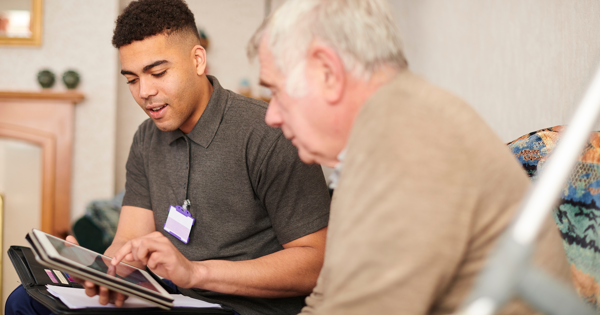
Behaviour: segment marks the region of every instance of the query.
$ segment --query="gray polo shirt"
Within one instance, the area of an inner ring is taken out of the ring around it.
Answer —
[[[266,103],[242,96],[222,88],[216,78],[208,76],[214,89],[207,107],[193,130],[187,136],[179,130],[168,132],[161,132],[150,119],[141,124],[134,137],[127,163],[126,193],[122,205],[140,207],[154,211],[155,229],[167,236],[188,259],[195,261],[216,259],[236,261],[254,259],[283,249],[282,245],[323,228],[328,224],[330,198],[320,166],[303,164],[298,158],[297,151],[278,129],[271,128],[265,124]],[[198,289],[182,290],[186,295],[231,306],[240,314],[297,314],[304,304],[304,297],[276,299],[263,299],[228,295]],[[187,195],[191,202],[190,213],[196,219],[187,245],[163,230],[170,205],[182,205]]]

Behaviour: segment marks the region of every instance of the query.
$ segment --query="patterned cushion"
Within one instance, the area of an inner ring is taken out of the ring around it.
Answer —
[[[600,225],[600,132],[593,132],[587,145],[582,153],[553,213],[555,219],[561,234],[565,251],[572,270],[575,285],[581,296],[598,308],[600,300],[600,239],[599,235]],[[558,142],[563,126],[557,126],[530,133],[509,143],[508,146],[523,166],[530,178],[535,181],[537,177],[538,170],[542,168],[548,157]]]

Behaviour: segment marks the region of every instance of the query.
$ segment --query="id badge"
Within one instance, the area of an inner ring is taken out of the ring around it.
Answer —
[[[186,244],[188,244],[189,240],[189,236],[193,225],[196,220],[191,216],[190,212],[180,206],[173,206],[171,205],[169,209],[169,214],[167,218],[166,222],[164,226],[164,230],[172,235]]]

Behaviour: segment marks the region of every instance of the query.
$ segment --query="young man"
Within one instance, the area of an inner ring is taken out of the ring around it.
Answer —
[[[470,290],[489,253],[511,220],[529,184],[528,178],[504,144],[474,111],[460,99],[432,85],[409,71],[402,51],[399,33],[386,0],[287,0],[258,30],[249,45],[249,57],[259,55],[261,84],[271,89],[273,95],[265,119],[269,125],[280,128],[298,149],[300,158],[305,162],[325,164],[342,171],[333,198],[324,265],[317,284],[301,314],[450,314],[455,312]],[[547,271],[569,282],[569,270],[555,223],[549,217],[538,242],[535,261]],[[503,310],[511,314],[529,314],[533,312],[527,305],[512,300]]]
[[[307,166],[298,159],[297,151],[281,132],[266,125],[264,119],[267,104],[224,90],[216,78],[205,75],[206,53],[200,43],[193,15],[182,0],[140,0],[130,4],[118,18],[112,43],[119,49],[122,73],[127,79],[132,96],[150,118],[140,126],[134,138],[127,164],[126,192],[116,236],[106,255],[140,266],[146,265],[159,275],[171,280],[183,294],[232,307],[238,314],[296,314],[302,309],[305,297],[314,287],[322,264],[330,199],[320,166]],[[191,202],[187,208],[195,221],[190,230],[178,230],[169,217],[174,215],[169,206],[183,206]],[[112,302],[122,306],[124,297],[86,282],[86,292],[91,296],[98,294],[101,304]],[[19,304],[19,300],[13,296],[10,309]]]

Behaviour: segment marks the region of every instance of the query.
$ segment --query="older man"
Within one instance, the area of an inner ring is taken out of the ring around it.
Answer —
[[[448,314],[455,311],[469,291],[488,254],[511,220],[529,184],[527,177],[502,142],[473,109],[455,96],[431,84],[409,71],[401,47],[400,35],[385,0],[288,0],[258,30],[249,44],[249,57],[259,56],[261,84],[272,90],[273,97],[266,114],[266,124],[280,128],[298,149],[300,158],[306,163],[322,163],[336,168],[341,174],[332,203],[324,265],[317,284],[301,314]],[[569,282],[569,272],[559,235],[552,221],[548,219],[538,242],[535,260],[544,270]],[[514,314],[528,314],[534,311],[522,302],[512,301],[502,311]]]

